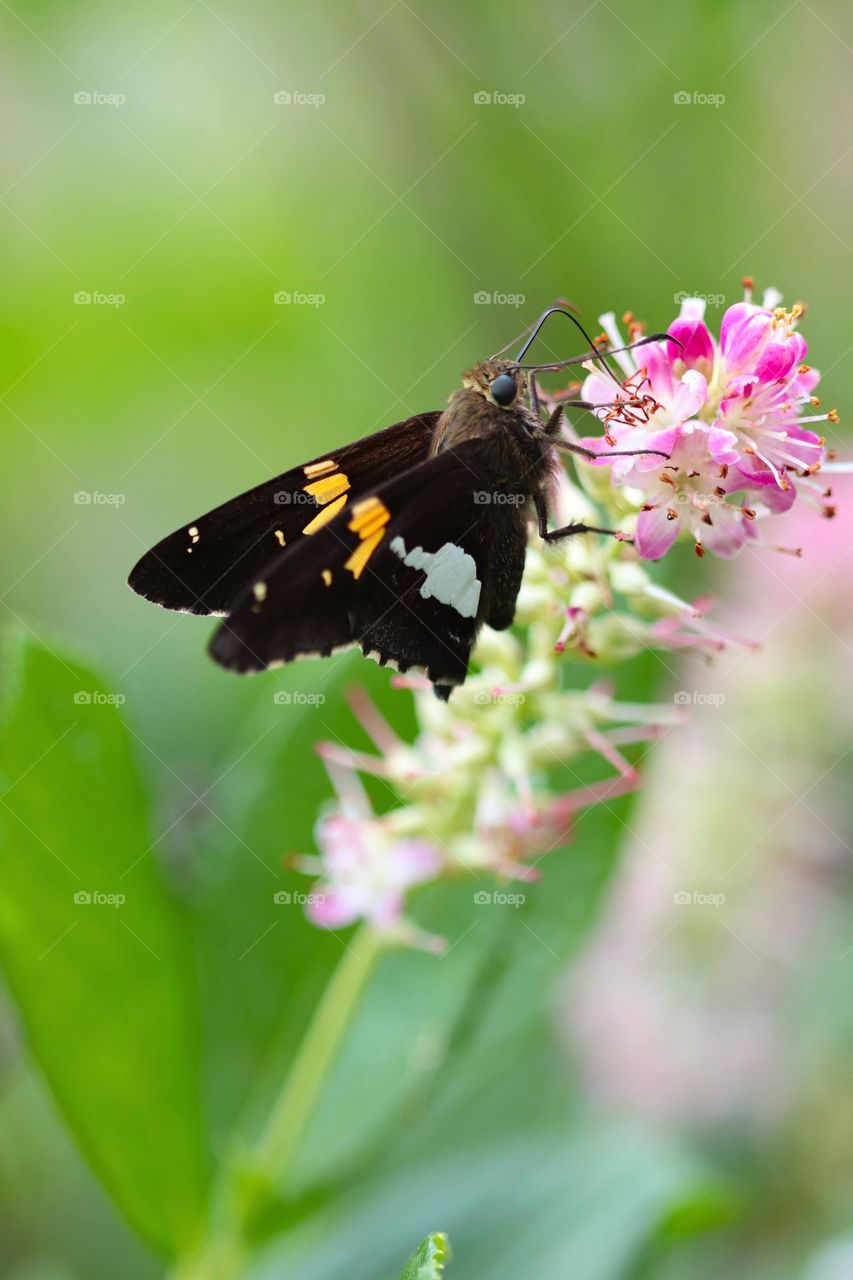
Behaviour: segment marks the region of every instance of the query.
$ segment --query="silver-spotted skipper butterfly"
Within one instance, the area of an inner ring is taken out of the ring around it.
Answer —
[[[441,700],[465,680],[472,647],[483,622],[499,630],[511,626],[525,561],[528,516],[535,512],[541,537],[548,543],[584,532],[610,533],[578,522],[549,530],[548,493],[561,448],[590,458],[596,456],[561,435],[562,405],[543,418],[536,389],[535,373],[596,359],[618,384],[603,355],[570,313],[553,306],[537,322],[514,362],[496,355],[468,370],[445,410],[416,415],[356,442],[321,455],[213,509],[159,542],[135,565],[128,582],[138,594],[168,609],[226,618],[213,636],[209,651],[216,662],[237,673],[259,672],[302,656],[326,656],[355,645],[382,664],[426,674]],[[586,355],[545,365],[520,364],[547,317],[559,313],[573,320],[591,346]],[[668,339],[658,333],[631,345]],[[619,412],[629,405],[620,384]],[[594,407],[575,399],[575,408]]]

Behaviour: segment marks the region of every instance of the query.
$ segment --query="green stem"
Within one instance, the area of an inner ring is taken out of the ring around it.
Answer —
[[[199,1254],[176,1266],[172,1280],[238,1280],[245,1273],[247,1258],[246,1240],[247,1228],[284,1180],[297,1153],[299,1145],[383,944],[379,934],[365,926],[352,940],[328,982],[257,1143],[236,1169],[225,1169],[218,1203],[215,1207],[210,1233]],[[247,1166],[251,1174],[247,1183],[240,1176]]]
[[[381,948],[380,935],[365,926],[351,942],[328,983],[253,1154],[252,1163],[255,1170],[265,1181],[274,1184],[280,1183],[290,1166],[340,1045]]]

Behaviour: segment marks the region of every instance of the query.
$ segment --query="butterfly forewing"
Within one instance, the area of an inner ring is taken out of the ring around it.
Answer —
[[[255,671],[310,654],[323,656],[355,644],[382,663],[425,672],[443,696],[464,679],[479,623],[493,615],[511,618],[512,610],[495,597],[495,582],[508,582],[514,598],[524,557],[524,516],[518,504],[493,505],[490,500],[498,480],[491,472],[490,453],[483,440],[471,440],[431,458],[352,503],[313,536],[284,551],[245,591],[213,638],[211,654],[222,666],[242,672]],[[496,554],[509,545],[516,564],[495,573]],[[514,538],[502,538],[502,526],[512,524]]]
[[[249,581],[253,583],[270,563],[302,543],[309,543],[353,504],[360,496],[426,459],[440,413],[432,411],[412,417],[343,448],[333,450],[260,485],[210,511],[165,538],[139,560],[129,578],[129,584],[138,594],[166,608],[200,614],[226,614]]]

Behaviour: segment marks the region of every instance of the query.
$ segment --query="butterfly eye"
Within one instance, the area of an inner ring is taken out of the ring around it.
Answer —
[[[495,402],[502,407],[507,407],[513,402],[517,394],[517,387],[515,379],[511,374],[505,372],[494,378],[490,384],[490,392]]]

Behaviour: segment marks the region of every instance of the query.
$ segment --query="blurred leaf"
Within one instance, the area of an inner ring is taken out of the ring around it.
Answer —
[[[743,1215],[745,1204],[743,1194],[737,1194],[734,1188],[717,1181],[694,1188],[691,1194],[675,1204],[660,1225],[659,1238],[663,1245],[692,1238],[730,1225]]]
[[[444,1233],[433,1233],[424,1240],[416,1252],[409,1260],[401,1276],[401,1280],[439,1280],[444,1273],[445,1265],[452,1256],[449,1240]]]
[[[56,1105],[36,1065],[24,1061],[0,1089],[0,1196],[4,1204],[3,1229],[0,1233],[0,1274],[6,1280],[19,1280],[14,1261],[30,1256],[28,1242],[45,1235],[44,1266],[53,1258],[57,1280],[88,1280],[96,1276],[115,1276],[119,1258],[121,1280],[162,1280],[162,1265],[115,1206],[86,1163],[70,1129],[57,1113]],[[30,1275],[24,1263],[20,1279]],[[40,1274],[35,1268],[32,1280]]]
[[[0,753],[3,794],[0,809],[0,954],[35,1057],[84,1153],[137,1230],[162,1251],[173,1254],[193,1240],[204,1210],[207,1182],[207,1157],[198,1100],[198,1050],[196,992],[187,921],[161,882],[146,827],[144,799],[120,716],[106,689],[89,671],[34,643],[22,645]]]
[[[260,1251],[250,1272],[251,1280],[277,1280],[284,1275],[298,1275],[301,1280],[376,1280],[377,1275],[392,1274],[407,1241],[441,1220],[453,1242],[452,1280],[564,1280],[568,1274],[587,1280],[626,1280],[672,1208],[707,1178],[705,1171],[669,1141],[650,1137],[627,1125],[551,1122],[544,1118],[537,1131],[508,1137],[488,1133],[478,1142],[458,1143],[446,1129],[444,1150],[387,1163],[360,1180],[352,1180],[339,1200]],[[529,1087],[511,1063],[506,1065],[517,1090]]]

